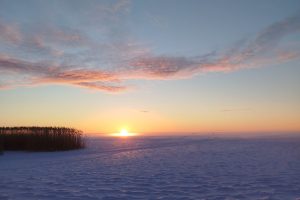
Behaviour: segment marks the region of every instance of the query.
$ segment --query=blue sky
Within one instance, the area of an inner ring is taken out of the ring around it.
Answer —
[[[0,107],[2,114],[0,118],[2,125],[56,125],[74,126],[89,132],[99,132],[108,133],[125,126],[134,131],[147,133],[160,132],[205,132],[216,131],[220,132],[245,131],[299,131],[300,107],[299,76],[300,36],[300,1],[200,1],[196,0],[178,1],[165,0],[161,1],[32,1],[6,1],[0,0]],[[271,126],[274,121],[277,125]]]

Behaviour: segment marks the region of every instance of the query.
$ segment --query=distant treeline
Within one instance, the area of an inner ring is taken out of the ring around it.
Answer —
[[[11,150],[40,151],[57,151],[70,150],[75,149],[84,148],[84,143],[81,131],[73,128],[57,127],[0,127],[0,152],[7,150]]]

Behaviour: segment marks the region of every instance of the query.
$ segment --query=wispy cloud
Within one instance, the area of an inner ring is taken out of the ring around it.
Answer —
[[[0,41],[6,41],[14,43],[18,43],[21,39],[21,34],[19,29],[17,25],[15,24],[9,24],[0,19]]]
[[[145,113],[149,113],[151,111],[146,110],[142,110],[139,112]]]
[[[11,58],[7,56],[2,55],[0,58],[0,72],[9,74],[13,74],[22,75],[24,79],[22,83],[12,83],[10,82],[2,83],[0,88],[6,89],[11,87],[24,85],[25,86],[45,84],[65,84],[87,88],[110,92],[119,92],[128,89],[128,87],[119,85],[117,84],[120,82],[116,76],[112,73],[107,72],[98,70],[96,71],[92,70],[78,69],[73,69],[74,66],[60,66],[48,63],[32,63],[22,60]]]
[[[230,109],[224,109],[220,111],[222,112],[249,112],[253,110],[250,108],[232,108]]]
[[[120,30],[121,19],[124,15],[129,13],[129,1],[119,1],[115,4],[95,7],[97,11],[101,10],[100,19],[115,23],[104,35],[104,39],[95,40],[95,35],[88,35],[84,31],[72,28],[51,25],[36,27],[32,33],[27,32],[17,25],[0,20],[0,48],[7,50],[0,54],[0,90],[18,86],[37,86],[43,84],[64,84],[91,89],[109,92],[118,92],[125,91],[131,88],[125,81],[136,79],[140,80],[149,79],[154,80],[158,79],[163,80],[188,78],[200,74],[212,72],[228,72],[248,68],[258,67],[281,62],[286,62],[300,58],[300,49],[281,49],[280,41],[290,34],[299,33],[300,29],[300,14],[296,15],[273,24],[261,31],[254,37],[235,44],[230,48],[220,52],[212,51],[206,54],[193,57],[184,56],[176,57],[164,55],[157,55],[148,48],[140,44]],[[97,12],[93,12],[86,15],[93,16],[94,23],[98,22]],[[14,83],[7,78],[9,75],[21,80]],[[111,34],[115,28],[119,31],[117,35]],[[125,36],[118,35],[123,33]]]
[[[168,79],[172,78],[174,79],[187,77],[207,72],[225,72],[248,68],[257,67],[280,62],[285,62],[300,58],[299,51],[295,52],[283,52],[278,54],[274,51],[274,47],[287,35],[300,32],[300,14],[297,15],[276,23],[259,32],[254,39],[250,39],[239,43],[226,51],[217,53],[210,53],[205,56],[191,57],[178,57],[158,56],[144,57],[133,60],[130,65],[130,69],[137,73],[129,73],[134,77],[134,76],[142,78],[159,79]]]

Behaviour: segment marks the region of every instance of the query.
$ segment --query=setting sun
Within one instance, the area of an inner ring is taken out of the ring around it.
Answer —
[[[127,130],[126,129],[122,129],[119,134],[119,136],[125,137],[129,136],[129,134]]]
[[[111,136],[120,137],[125,137],[136,136],[137,134],[138,133],[133,133],[128,131],[128,130],[124,128],[119,131],[121,132],[111,134]]]

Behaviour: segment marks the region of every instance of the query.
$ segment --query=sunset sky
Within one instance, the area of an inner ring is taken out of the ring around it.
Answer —
[[[106,135],[125,129],[143,135],[201,133],[227,133],[300,132],[300,0],[251,0],[247,1],[233,0],[180,0],[92,1],[60,0],[54,1],[12,0],[0,0],[0,126],[68,126],[80,129],[87,133],[98,133]]]

